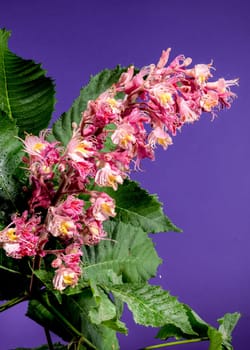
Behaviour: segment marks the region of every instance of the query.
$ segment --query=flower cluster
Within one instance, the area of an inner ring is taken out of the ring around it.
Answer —
[[[140,161],[145,158],[154,159],[155,146],[159,145],[166,149],[172,144],[172,138],[183,125],[197,121],[203,112],[210,112],[215,116],[215,110],[225,107],[229,107],[235,94],[230,91],[230,86],[237,84],[237,80],[228,80],[220,79],[210,83],[212,64],[199,64],[190,69],[191,59],[179,55],[166,67],[170,51],[169,49],[163,52],[157,65],[152,64],[143,68],[136,75],[133,65],[121,75],[119,80],[95,100],[89,101],[87,108],[83,113],[79,126],[73,123],[71,139],[65,149],[57,142],[48,142],[47,131],[41,132],[39,136],[27,135],[23,143],[27,155],[23,160],[29,173],[31,192],[27,210],[23,213],[13,215],[12,222],[1,232],[0,241],[8,256],[15,258],[21,258],[25,256],[43,257],[49,254],[55,255],[51,266],[56,270],[53,282],[55,288],[61,291],[68,286],[75,286],[78,282],[81,272],[82,245],[95,245],[106,236],[102,223],[115,215],[115,201],[108,195],[100,190],[101,187],[111,187],[115,191],[128,175],[132,162],[136,169],[140,168]],[[59,245],[55,249],[49,249],[49,241],[55,239]],[[113,145],[109,149],[105,148],[107,141]]]

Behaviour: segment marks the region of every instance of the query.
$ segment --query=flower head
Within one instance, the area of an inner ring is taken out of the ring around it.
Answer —
[[[97,186],[110,187],[115,191],[128,175],[132,163],[138,169],[143,158],[155,159],[155,146],[160,145],[166,150],[172,143],[172,138],[185,124],[196,122],[204,111],[213,114],[216,109],[230,106],[235,94],[230,90],[231,86],[236,85],[238,81],[221,79],[210,82],[212,64],[198,64],[191,68],[187,68],[192,62],[191,58],[180,55],[167,65],[170,49],[163,51],[158,63],[145,66],[137,74],[133,66],[120,75],[120,79],[95,99],[88,101],[86,110],[82,112],[79,127],[74,121],[72,124],[73,134],[65,149],[56,142],[49,142],[47,136],[48,131],[42,131],[39,136],[27,135],[23,142],[26,155],[23,159],[28,172],[31,191],[26,210],[20,215],[13,215],[11,223],[0,232],[0,243],[8,256],[19,259],[28,256],[43,258],[47,254],[54,255],[51,265],[56,271],[53,280],[54,288],[62,292],[65,288],[77,286],[81,274],[82,245],[95,245],[107,236],[103,222],[116,216],[115,201],[107,194],[97,190]],[[59,249],[51,249],[49,242],[52,238],[53,242],[58,240]]]

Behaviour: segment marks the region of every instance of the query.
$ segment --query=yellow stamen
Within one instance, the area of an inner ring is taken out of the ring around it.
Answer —
[[[60,227],[60,229],[59,227],[61,233],[65,235],[67,235],[69,231],[70,228],[72,228],[72,223],[69,221],[63,221],[62,223],[61,221]]]
[[[63,282],[67,285],[72,285],[74,283],[74,279],[75,275],[74,273],[67,273],[69,274],[65,274],[63,277]]]
[[[94,225],[90,225],[89,228],[90,233],[91,231],[91,235],[92,233],[94,237],[100,236],[99,235],[99,231],[98,227]]]
[[[205,75],[200,75],[198,78],[199,83],[202,84],[206,82],[207,78]]]
[[[172,101],[172,95],[169,93],[163,93],[159,94],[159,97],[161,104],[165,105]]]
[[[82,143],[81,143],[77,145],[75,149],[76,152],[80,152],[80,153],[84,154],[88,152],[84,144]]]
[[[212,109],[213,108],[217,106],[218,105],[218,101],[217,99],[207,98],[203,100],[203,107],[206,111],[210,112]]]
[[[43,173],[48,174],[51,172],[51,168],[48,166],[44,165],[43,167],[42,165],[42,169]]]
[[[167,139],[165,138],[157,138],[157,141],[159,145],[163,146],[167,146],[168,144]]]
[[[101,209],[103,213],[109,216],[110,216],[114,215],[114,211],[112,207],[106,203],[102,203],[101,205]]]
[[[109,174],[108,177],[108,184],[113,186],[117,181],[117,177],[115,175]]]
[[[10,241],[16,241],[17,239],[16,233],[15,235],[16,230],[15,228],[11,228],[7,230],[6,234],[7,236]]]
[[[32,147],[33,151],[39,152],[45,148],[45,145],[43,143],[39,143],[39,142],[35,144],[34,143],[33,149]]]
[[[129,134],[126,134],[120,141],[120,143],[121,147],[126,148],[127,148],[128,143],[133,142],[134,140],[134,139],[133,135]]]
[[[113,98],[109,98],[108,100],[107,98],[107,103],[112,107],[116,107],[117,105],[117,101]]]

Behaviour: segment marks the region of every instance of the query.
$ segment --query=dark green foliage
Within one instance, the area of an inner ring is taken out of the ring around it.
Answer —
[[[47,127],[51,118],[55,103],[54,94],[54,85],[51,79],[45,76],[45,72],[39,64],[35,64],[32,60],[25,60],[11,52],[8,48],[8,40],[11,33],[3,29],[0,32],[0,110],[6,113],[9,119],[16,122],[21,136],[26,132],[36,134],[42,129]]]

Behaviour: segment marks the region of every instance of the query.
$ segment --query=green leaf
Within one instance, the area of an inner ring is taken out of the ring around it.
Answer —
[[[116,149],[117,145],[114,144],[111,138],[112,134],[113,133],[109,132],[104,142],[104,146],[101,150],[100,152],[104,152],[102,153],[114,151]],[[105,130],[110,130],[114,131],[116,129],[116,125],[111,123],[112,124],[108,124],[104,129]]]
[[[83,293],[67,298],[68,306],[71,314],[80,318],[77,323],[85,337],[91,341],[95,345],[98,350],[102,350],[111,349],[118,350],[119,348],[118,341],[116,337],[116,332],[110,328],[102,324],[95,324],[91,322],[91,317],[94,315],[90,313],[96,309],[97,305],[92,293],[89,289],[85,289]],[[104,314],[101,316],[105,318]]]
[[[21,141],[17,138],[18,130],[14,122],[8,119],[5,113],[0,111],[0,150],[1,148],[0,157],[0,197],[3,201],[12,202],[12,211],[16,210],[15,209],[15,205],[16,197],[20,189],[20,183],[17,178],[23,176],[20,169],[21,165],[21,159],[23,154]]]
[[[114,320],[109,320],[102,322],[102,324],[113,330],[117,332],[122,333],[127,335],[128,334],[128,330],[125,324],[118,319],[112,319]]]
[[[47,271],[43,269],[40,268],[39,270],[33,270],[33,272],[36,276],[39,280],[40,279],[47,288],[48,290],[52,290],[54,289],[52,279],[53,281],[54,273],[51,271]]]
[[[163,340],[173,337],[177,339],[194,339],[199,338],[205,340],[206,338],[210,341],[210,345],[209,350],[233,350],[231,342],[232,339],[231,334],[240,317],[239,313],[230,314],[226,314],[223,318],[219,319],[220,326],[218,330],[211,326],[205,322],[188,306],[183,304],[187,314],[190,324],[196,335],[187,334],[177,327],[172,324],[167,324],[162,327],[159,331],[156,337]]]
[[[225,314],[223,318],[218,319],[220,326],[218,330],[221,333],[224,347],[228,350],[233,350],[232,343],[231,345],[232,338],[231,334],[235,327],[241,316],[238,312],[231,314],[229,313]]]
[[[8,40],[10,36],[10,32],[3,29],[0,32],[0,110],[4,111],[10,120],[15,121],[19,129],[19,135],[23,135],[25,131],[29,133],[37,134],[42,129],[47,127],[51,118],[55,103],[54,94],[54,85],[51,79],[45,76],[45,72],[39,64],[35,64],[32,60],[25,60],[11,52],[8,48]]]
[[[155,275],[157,268],[161,262],[158,256],[151,239],[147,237],[147,233],[168,230],[175,227],[164,215],[160,204],[155,196],[150,195],[144,190],[139,187],[137,183],[127,180],[119,188],[117,192],[106,188],[104,190],[115,199],[117,215],[111,220],[104,223],[105,230],[108,234],[108,237],[96,246],[88,247],[83,247],[84,257],[84,270],[83,281],[85,284],[87,280],[94,280],[96,284],[106,285],[113,284],[120,284],[117,280],[115,282],[115,276],[121,276],[123,282],[128,282],[133,283],[144,282]]]
[[[99,288],[98,289],[98,301],[96,307],[92,308],[89,313],[89,316],[92,323],[98,325],[106,321],[114,319],[116,316],[116,311],[115,306],[112,302],[108,297],[106,293]]]
[[[117,192],[110,188],[105,188],[105,192],[115,199],[116,203],[116,210],[117,214],[115,218],[116,221],[120,221],[126,224],[128,223],[133,225],[133,226],[142,228],[147,233],[155,233],[171,231],[180,231],[164,214],[162,208],[162,203],[159,202],[157,196],[149,194],[148,192],[140,187],[138,183],[130,180],[125,180],[123,184],[119,186]],[[103,190],[101,187],[99,191]]]
[[[105,228],[109,234],[106,240],[101,241],[97,246],[87,247],[83,247],[84,257],[83,281],[90,280],[94,280],[96,284],[107,285],[112,284],[112,277],[110,274],[110,269],[117,275],[122,277],[123,282],[134,282],[136,283],[146,281],[155,275],[157,268],[161,261],[158,257],[152,242],[145,234],[140,227],[136,228],[129,224],[125,224],[114,220],[106,223]]]
[[[96,302],[96,307],[92,308],[89,312],[89,317],[92,323],[98,325],[102,324],[114,330],[127,334],[127,329],[124,323],[118,320],[117,321],[117,316],[120,317],[117,314],[116,306],[107,294],[100,288],[96,286],[94,292],[92,287],[92,293],[94,293],[94,295]],[[98,298],[96,298],[97,296],[98,294]]]
[[[150,284],[124,284],[122,285],[118,285],[110,286],[111,292],[118,298],[127,303],[128,307],[133,314],[134,319],[136,323],[147,326],[160,327],[167,323],[169,323],[175,326],[185,333],[192,335],[196,335],[191,326],[184,307],[175,297],[171,296],[168,292],[161,289],[161,287],[149,285]]]
[[[65,147],[68,143],[72,134],[72,122],[80,123],[81,117],[81,113],[86,110],[88,101],[96,99],[99,95],[110,87],[116,82],[117,82],[120,76],[126,69],[118,66],[112,70],[106,69],[96,75],[91,77],[88,85],[82,88],[80,92],[80,96],[75,100],[71,108],[58,119],[53,126],[53,134],[56,140],[60,141]]]
[[[190,335],[184,332],[179,328],[175,325],[171,323],[167,323],[161,328],[157,334],[156,338],[160,339],[165,340],[172,337],[176,338],[177,340],[182,338],[187,339],[204,338],[208,338],[208,330],[210,326],[200,318],[198,314],[197,314],[188,306],[184,304],[182,304],[184,309],[185,309],[189,322],[195,334]]]

